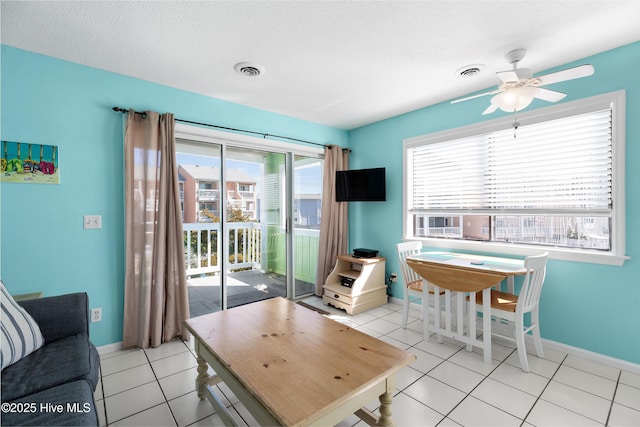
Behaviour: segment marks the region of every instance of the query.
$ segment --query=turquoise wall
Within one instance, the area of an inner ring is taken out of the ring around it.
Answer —
[[[47,57],[2,45],[1,54],[1,139],[58,145],[60,149],[61,185],[1,184],[0,189],[0,274],[12,294],[42,290],[46,295],[88,291],[92,307],[103,307],[103,322],[91,324],[92,339],[98,346],[121,341],[124,267],[123,176],[123,116],[110,111],[112,105],[171,112],[180,118],[279,134],[324,143],[335,143],[353,148],[351,168],[386,166],[387,170],[387,202],[350,203],[350,246],[378,248],[388,260],[386,272],[399,272],[394,246],[402,237],[402,139],[462,126],[497,117],[500,111],[487,118],[480,115],[489,99],[483,98],[454,105],[442,103],[347,132]],[[635,43],[563,67],[589,62],[596,68],[595,76],[556,85],[569,94],[563,102],[623,89],[627,96],[626,180],[627,254],[632,258],[621,267],[551,260],[542,299],[542,333],[544,338],[640,364],[640,341],[637,329],[640,325],[640,238],[640,197],[637,190],[640,182],[640,146],[640,84],[634,74],[639,64],[640,43]],[[102,214],[102,230],[82,230],[82,215]],[[393,295],[401,298],[401,286],[394,283]],[[529,109],[539,108],[549,104],[534,102]]]
[[[543,338],[640,364],[640,254],[640,145],[640,83],[637,72],[640,62],[640,42],[625,46],[549,71],[555,71],[584,63],[591,63],[596,69],[594,76],[554,85],[557,89],[568,94],[564,102],[624,89],[626,94],[626,254],[632,258],[619,267],[550,260],[541,302],[541,330]],[[350,131],[349,142],[352,151],[350,168],[387,167],[387,202],[350,203],[350,247],[367,247],[379,249],[382,255],[387,257],[387,272],[400,272],[394,245],[402,239],[402,139],[471,124],[499,117],[502,111],[486,117],[480,114],[488,106],[489,96],[453,105],[447,102],[415,111]],[[394,297],[402,298],[401,283],[395,283],[392,289]],[[550,104],[536,100],[527,110],[543,107]]]
[[[3,45],[1,49],[1,139],[59,146],[61,185],[1,184],[0,189],[1,224],[0,274],[11,293],[43,291],[46,296],[86,290],[89,295],[91,307],[103,307],[103,321],[90,325],[92,340],[99,346],[122,341],[124,263],[123,126],[123,115],[110,111],[113,106],[131,107],[137,110],[169,111],[179,118],[272,133],[317,142],[348,146],[348,134],[344,131],[255,109],[43,56]],[[83,230],[83,215],[102,215],[102,230]]]

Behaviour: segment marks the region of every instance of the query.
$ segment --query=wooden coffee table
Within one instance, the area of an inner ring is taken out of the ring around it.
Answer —
[[[194,334],[198,365],[196,388],[200,399],[207,397],[227,426],[237,424],[211,386],[223,381],[261,425],[284,425],[288,426],[311,425],[334,425],[354,413],[371,425],[392,425],[391,410],[396,372],[416,360],[415,356],[403,350],[325,317],[321,314],[279,297],[186,320],[186,327]],[[380,400],[380,419],[363,407],[378,396]],[[214,376],[207,375],[208,365],[216,372]]]

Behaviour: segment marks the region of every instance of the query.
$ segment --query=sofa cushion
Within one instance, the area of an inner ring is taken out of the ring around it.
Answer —
[[[87,336],[79,334],[48,343],[28,356],[3,371],[1,379],[2,386],[1,395],[3,402],[12,400],[56,386],[60,384],[78,379],[87,380],[94,389],[97,382],[99,360],[96,349],[88,340]]]
[[[79,334],[83,334],[89,337],[88,295],[85,293],[74,293],[20,301],[19,303],[33,318],[37,322],[44,337],[47,343],[72,335]]]
[[[22,307],[17,304],[8,292],[0,279],[1,295],[0,299],[1,309],[0,320],[1,328],[1,343],[0,348],[1,370],[19,361],[34,351],[41,347],[44,343],[44,339],[38,325],[34,320]]]
[[[60,385],[13,401],[3,406],[0,422],[2,426],[26,425],[31,426],[97,426],[99,423],[94,399],[92,386],[85,380],[79,380]],[[11,412],[12,406],[16,411]]]

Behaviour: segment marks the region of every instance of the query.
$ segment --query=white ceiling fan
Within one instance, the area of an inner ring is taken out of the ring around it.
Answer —
[[[491,99],[491,104],[482,114],[491,114],[499,108],[507,112],[519,111],[525,108],[536,98],[551,102],[556,102],[564,98],[567,94],[541,87],[550,84],[589,76],[594,73],[593,65],[587,64],[533,78],[531,70],[526,68],[517,68],[517,64],[526,54],[526,49],[515,49],[505,55],[505,59],[513,66],[512,70],[496,73],[501,82],[496,90],[475,95],[451,101],[452,104],[488,95],[494,95]]]

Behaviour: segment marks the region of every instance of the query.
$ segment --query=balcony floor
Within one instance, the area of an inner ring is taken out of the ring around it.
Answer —
[[[227,274],[227,302],[229,308],[279,296],[286,297],[286,287],[285,276],[273,273],[264,273],[258,270],[249,270]],[[220,291],[220,276],[196,277],[188,279],[188,290],[190,313],[190,318],[214,312],[221,310]],[[296,280],[296,296],[307,295],[314,292],[314,284]]]

